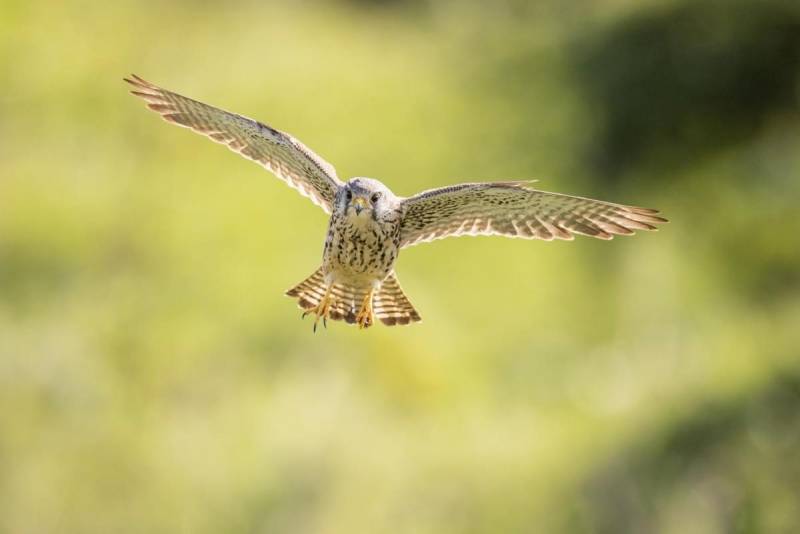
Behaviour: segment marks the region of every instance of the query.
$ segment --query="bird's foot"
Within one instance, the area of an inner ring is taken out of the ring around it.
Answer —
[[[312,329],[316,333],[317,326],[321,318],[324,327],[327,328],[327,323],[332,305],[331,289],[329,285],[323,297],[316,306],[307,310],[302,314],[301,318],[305,318],[306,315],[310,314],[314,314],[315,318]]]
[[[358,325],[359,329],[369,328],[374,323],[373,300],[373,290],[370,290],[362,302],[361,308],[356,316],[356,322]]]

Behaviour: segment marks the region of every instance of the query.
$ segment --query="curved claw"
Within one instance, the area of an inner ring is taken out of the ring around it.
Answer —
[[[316,316],[311,330],[315,333],[320,319],[322,319],[323,325],[327,329],[327,319],[330,313],[332,300],[331,295],[331,289],[328,285],[324,296],[315,307],[305,310],[301,316],[303,320],[307,315],[312,313]]]

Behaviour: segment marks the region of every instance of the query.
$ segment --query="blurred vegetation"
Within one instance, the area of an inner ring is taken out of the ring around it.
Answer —
[[[582,2],[328,1],[286,2],[6,2],[0,4],[0,436],[0,532],[265,532],[682,532],[796,532],[799,528],[800,311],[800,150],[800,11],[795,1],[586,0]],[[184,94],[261,120],[292,133],[337,166],[340,176],[377,176],[399,194],[464,180],[539,178],[543,188],[662,209],[672,222],[659,233],[601,242],[550,243],[495,239],[451,239],[403,251],[398,276],[425,321],[416,327],[359,331],[337,323],[316,336],[282,292],[318,267],[326,221],[324,213],[258,167],[195,135],[165,124],[126,93],[121,77],[132,72]]]
[[[619,457],[602,468],[585,483],[585,494],[573,520],[589,519],[595,532],[652,531],[664,526],[675,531],[730,532],[791,532],[800,522],[800,510],[796,505],[796,491],[800,470],[797,446],[800,436],[800,376],[788,373],[774,378],[750,396],[699,404],[695,413],[648,436],[619,453]]]

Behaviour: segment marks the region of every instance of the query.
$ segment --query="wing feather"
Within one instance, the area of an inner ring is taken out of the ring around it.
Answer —
[[[655,230],[657,225],[668,221],[657,215],[658,210],[625,205],[537,190],[525,186],[523,182],[498,182],[494,183],[465,183],[422,192],[403,201],[404,216],[401,226],[401,247],[451,236],[473,235],[498,235],[531,239],[551,240],[556,239],[571,240],[576,233],[607,240],[616,235],[631,235],[637,230]]]
[[[219,109],[158,87],[133,74],[124,80],[136,88],[130,92],[146,101],[148,108],[160,114],[165,120],[191,129],[207,136],[216,142],[226,145],[233,151],[262,165],[329,213],[337,191],[342,184],[333,167],[294,137],[255,120]]]

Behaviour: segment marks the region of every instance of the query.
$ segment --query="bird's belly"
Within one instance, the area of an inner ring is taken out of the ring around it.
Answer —
[[[325,272],[331,277],[332,281],[360,287],[368,287],[376,285],[386,278],[391,271],[397,256],[397,248],[392,239],[388,239],[380,232],[359,231],[357,230],[334,232],[326,246],[324,257]]]

